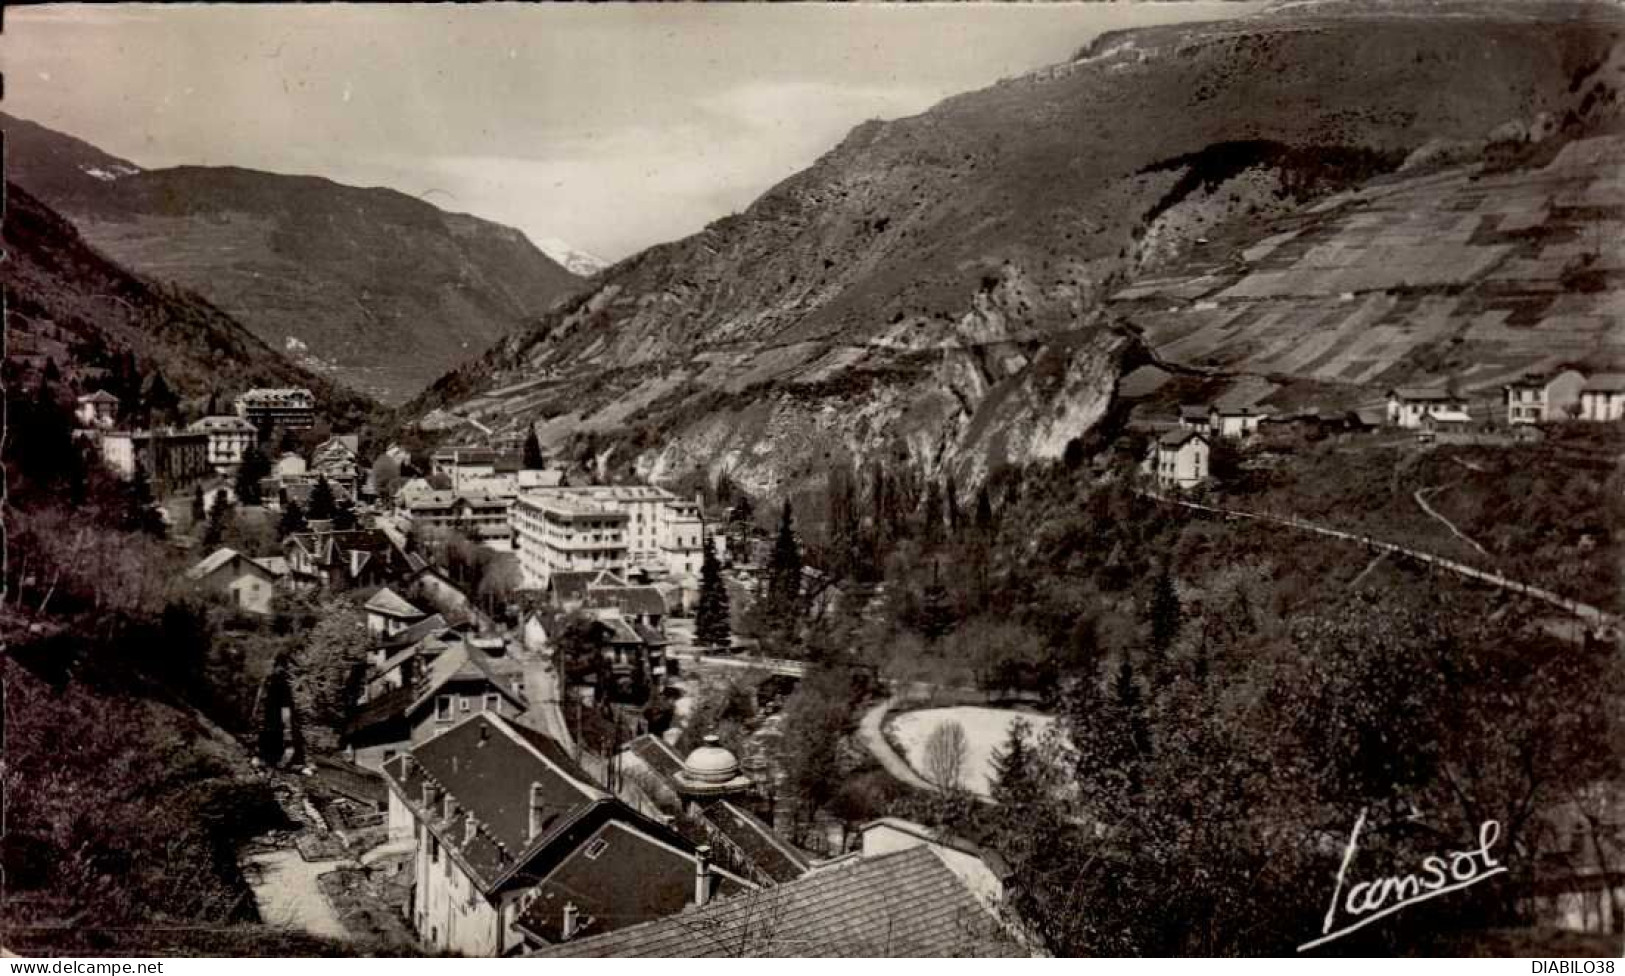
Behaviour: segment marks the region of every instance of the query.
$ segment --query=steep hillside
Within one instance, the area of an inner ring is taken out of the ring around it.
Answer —
[[[8,176],[70,218],[94,246],[137,272],[190,287],[232,315],[266,342],[352,386],[388,402],[404,400],[449,368],[528,322],[577,284],[578,278],[537,249],[519,231],[470,216],[451,213],[392,190],[356,188],[313,177],[281,175],[237,168],[179,167],[146,171],[51,129],[0,114],[7,138]]]
[[[143,371],[157,370],[180,396],[205,397],[214,391],[229,395],[251,386],[305,386],[314,390],[328,418],[345,430],[359,423],[376,406],[365,397],[289,362],[232,318],[192,292],[143,279],[112,262],[85,243],[72,224],[16,184],[7,183],[5,219],[0,229],[7,260],[0,262],[0,285],[5,288],[10,365],[43,368],[48,361],[67,374],[85,371],[86,387],[96,387],[94,377],[126,352],[135,356]]]
[[[1249,229],[1396,167],[1425,143],[1481,143],[1498,127],[1550,117],[1577,125],[1602,107],[1585,87],[1623,25],[1614,7],[1548,4],[1416,6],[1361,3],[1287,7],[1244,20],[1133,31],[1101,38],[1067,63],[947,101],[918,117],[862,125],[816,164],[696,236],[627,259],[593,280],[591,290],[436,386],[407,410],[412,417],[445,407],[495,428],[537,420],[545,442],[590,444],[601,461],[662,478],[703,466],[759,491],[780,491],[820,477],[833,460],[890,455],[973,482],[1000,461],[1050,457],[1106,414],[1118,375],[1144,355],[1131,330],[1100,315],[1101,302],[1133,277],[1176,263],[1209,236]]]
[[[1514,166],[1491,162],[1411,170],[1364,185],[1267,226],[1268,234],[1250,245],[1214,239],[1204,255],[1138,282],[1111,297],[1109,315],[1142,335],[1159,363],[1133,373],[1119,391],[1142,402],[1141,414],[1170,416],[1175,403],[1218,399],[1291,413],[1310,408],[1324,411],[1378,406],[1393,385],[1451,385],[1474,402],[1479,417],[1497,416],[1503,385],[1527,372],[1610,371],[1625,367],[1625,257],[1617,246],[1625,233],[1625,136],[1617,123],[1593,134],[1516,143]],[[1623,81],[1617,68],[1608,83]]]

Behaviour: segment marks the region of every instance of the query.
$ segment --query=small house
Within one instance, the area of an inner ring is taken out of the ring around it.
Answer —
[[[267,615],[271,613],[278,576],[273,569],[254,559],[229,548],[220,548],[190,568],[185,574],[188,581],[205,591],[224,595],[232,605],[248,613]]]
[[[1603,422],[1618,421],[1625,417],[1625,374],[1611,373],[1594,376],[1581,389],[1579,396],[1580,420]]]
[[[376,639],[392,636],[405,630],[413,624],[425,618],[429,615],[415,606],[388,587],[384,587],[371,597],[364,606],[369,634]]]
[[[1503,396],[1507,411],[1507,424],[1513,426],[1563,420],[1579,409],[1580,392],[1585,385],[1585,378],[1575,370],[1566,370],[1554,375],[1538,374],[1526,374],[1503,387]]]
[[[109,430],[115,425],[119,406],[118,398],[104,391],[98,391],[78,397],[74,416],[83,428]]]
[[[1424,417],[1441,413],[1466,413],[1468,404],[1465,398],[1443,387],[1399,387],[1389,391],[1387,395],[1387,418],[1389,424],[1410,429],[1420,428]]]
[[[1143,471],[1154,478],[1160,488],[1190,488],[1202,483],[1208,478],[1210,446],[1207,435],[1188,428],[1164,434],[1150,445],[1142,467]]]

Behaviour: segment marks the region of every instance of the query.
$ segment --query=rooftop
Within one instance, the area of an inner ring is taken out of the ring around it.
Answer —
[[[1011,957],[1027,955],[934,850],[922,846],[878,856],[848,858],[778,886],[715,901],[683,914],[545,948],[532,955],[544,957],[862,957],[885,958],[968,956]]]
[[[1444,387],[1413,387],[1398,387],[1390,391],[1390,395],[1406,401],[1450,401],[1462,399]]]
[[[391,617],[416,620],[425,617],[426,613],[412,604],[389,587],[383,587],[363,606],[365,611]]]
[[[191,431],[214,432],[235,432],[249,434],[256,433],[256,428],[246,420],[238,416],[232,415],[204,417],[194,422],[186,428]]]
[[[1163,434],[1158,441],[1159,445],[1165,448],[1178,448],[1193,439],[1204,439],[1198,430],[1182,429]]]
[[[609,798],[553,739],[489,713],[480,713],[412,749],[410,765],[400,756],[386,763],[383,772],[419,817],[444,834],[460,838],[463,814],[472,814],[479,828],[473,840],[458,847],[461,858],[478,884],[487,891],[527,861],[594,805]],[[455,816],[447,820],[442,804],[424,811],[421,802],[423,784],[431,782],[455,802]],[[533,791],[544,812],[537,835],[530,835],[530,805]]]
[[[1607,373],[1594,376],[1582,387],[1583,392],[1625,392],[1625,374],[1617,373]]]

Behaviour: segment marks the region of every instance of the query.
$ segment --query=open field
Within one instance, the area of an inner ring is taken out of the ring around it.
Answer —
[[[994,752],[1003,746],[1010,725],[1016,718],[1024,718],[1032,725],[1035,738],[1055,722],[1053,717],[1018,711],[974,706],[913,710],[895,716],[889,720],[890,730],[903,748],[907,760],[914,769],[928,778],[925,754],[927,740],[938,726],[947,722],[958,722],[965,730],[968,748],[961,774],[966,788],[982,796],[991,794],[991,762]]]
[[[1115,315],[1138,328],[1164,362],[1214,369],[1250,384],[1239,399],[1291,410],[1305,405],[1305,394],[1325,409],[1370,405],[1392,385],[1456,381],[1464,392],[1496,397],[1501,384],[1526,371],[1573,366],[1592,373],[1625,363],[1625,332],[1616,325],[1625,309],[1625,259],[1617,245],[1625,234],[1625,136],[1609,135],[1574,141],[1538,168],[1495,173],[1473,165],[1425,175],[1385,177],[1281,221],[1275,233],[1232,256],[1217,246],[1179,273],[1142,281],[1114,295],[1110,308]],[[1147,395],[1159,384],[1137,376],[1134,394]]]

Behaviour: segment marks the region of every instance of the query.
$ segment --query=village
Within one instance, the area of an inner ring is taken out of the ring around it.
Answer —
[[[252,389],[233,399],[234,413],[204,416],[183,429],[117,430],[118,398],[96,391],[78,397],[79,432],[120,479],[150,482],[166,521],[195,556],[186,585],[242,620],[245,633],[303,614],[338,639],[316,650],[330,690],[325,708],[312,708],[311,676],[285,652],[259,664],[253,710],[256,768],[274,783],[289,824],[242,853],[265,920],[313,934],[473,956],[802,953],[812,939],[880,954],[1030,954],[1035,943],[1000,907],[1009,868],[995,852],[903,817],[872,797],[817,807],[786,785],[783,706],[816,664],[796,641],[760,640],[749,620],[786,588],[803,605],[840,598],[802,556],[786,503],[777,538],[750,513],[645,484],[601,484],[544,458],[533,433],[474,436],[418,454],[391,443],[367,459],[356,433],[314,437],[319,405],[306,389]],[[1119,472],[1153,497],[1207,499],[1217,450],[1266,459],[1307,425],[1429,449],[1449,443],[1519,447],[1567,425],[1615,424],[1625,416],[1625,378],[1567,372],[1508,383],[1498,402],[1471,400],[1451,387],[1390,390],[1385,410],[1291,417],[1214,402],[1129,426],[1146,445],[1142,461]],[[1032,697],[993,695],[938,680],[882,688],[887,676],[871,674],[847,748],[867,751],[868,777],[893,780],[882,793],[990,802],[1011,744],[1054,723]]]

